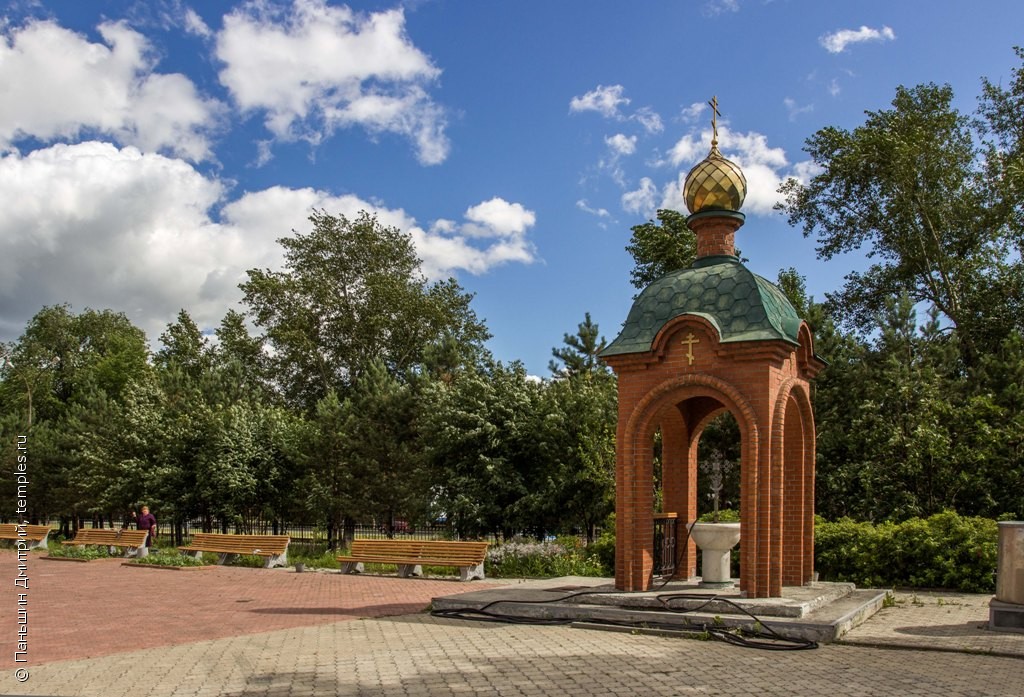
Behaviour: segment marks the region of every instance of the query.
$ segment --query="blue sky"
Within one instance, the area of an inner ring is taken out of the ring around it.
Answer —
[[[183,307],[207,330],[238,302],[246,268],[279,266],[278,237],[305,230],[311,206],[349,215],[366,208],[411,233],[430,277],[453,275],[475,296],[474,307],[495,335],[489,346],[500,360],[522,360],[532,374],[546,375],[550,351],[589,311],[611,341],[631,305],[629,229],[661,207],[680,207],[679,180],[709,150],[710,118],[704,102],[718,95],[720,146],[748,175],[747,222],[736,237],[752,270],[773,280],[782,267],[796,266],[818,298],[841,285],[843,275],[864,263],[858,255],[823,263],[815,258],[814,244],[771,209],[780,180],[809,173],[802,143],[821,126],[856,127],[866,111],[888,107],[898,84],[951,83],[962,111],[973,111],[982,76],[1006,84],[1016,60],[1011,47],[1024,43],[1024,6],[1017,0],[939,1],[698,0],[669,2],[425,0],[339,3],[322,0],[63,2],[9,1],[0,22],[0,340],[13,340],[43,304],[119,309],[155,338]]]

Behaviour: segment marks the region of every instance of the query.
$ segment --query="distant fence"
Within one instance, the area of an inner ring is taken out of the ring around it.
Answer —
[[[383,525],[364,523],[355,525],[354,534],[356,539],[385,539],[391,537],[398,539],[458,539],[452,528],[444,524],[424,525],[410,525],[399,521],[390,536]],[[320,526],[280,523],[275,527],[269,520],[251,521],[245,528],[255,534],[288,534],[292,544],[314,546],[327,544],[326,530]],[[181,544],[188,544],[196,532],[202,532],[204,528],[203,520],[195,519],[183,523],[181,531]],[[156,540],[166,543],[173,543],[175,535],[175,524],[158,522]],[[80,526],[85,529],[108,527],[121,528],[124,523],[83,518]],[[212,532],[242,533],[243,528],[232,522],[225,526],[222,521],[213,520]],[[483,539],[495,544],[502,540],[500,533],[495,532],[484,535]],[[59,530],[62,523],[59,519],[38,521]]]

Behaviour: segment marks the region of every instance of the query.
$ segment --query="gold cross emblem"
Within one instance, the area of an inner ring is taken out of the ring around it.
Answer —
[[[692,332],[687,334],[687,338],[680,343],[687,345],[687,351],[688,365],[692,365],[694,360],[693,345],[700,342],[700,340],[696,338]]]

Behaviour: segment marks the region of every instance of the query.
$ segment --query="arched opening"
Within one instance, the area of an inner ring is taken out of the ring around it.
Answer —
[[[732,514],[739,513],[740,489],[741,438],[738,423],[731,412],[723,408],[720,412],[712,416],[698,436],[697,501],[697,512],[698,518],[713,514],[716,500],[713,490],[712,480],[714,476],[713,465],[714,461],[720,462],[721,486],[716,499],[723,519],[732,519]]]
[[[750,534],[743,534],[750,542],[742,547],[744,556],[755,554],[757,543],[756,529],[758,428],[753,410],[733,387],[709,376],[688,376],[653,389],[632,414],[625,427],[619,450],[619,487],[617,491],[617,588],[640,590],[650,586],[655,560],[653,519],[658,498],[651,490],[655,482],[655,444],[660,442],[661,454],[657,462],[661,469],[660,486],[662,510],[677,514],[680,526],[694,521],[698,514],[698,455],[702,433],[715,433],[707,442],[710,448],[726,447],[726,455],[736,457],[735,482],[728,491],[740,510],[750,513]],[[675,578],[689,578],[696,575],[696,548],[691,544],[678,546]],[[741,590],[746,583],[741,575]]]
[[[813,579],[814,439],[813,415],[805,386],[787,384],[780,393],[778,402],[784,407],[776,417],[776,434],[781,433],[781,440],[777,438],[773,448],[773,457],[778,462],[783,474],[781,503],[784,513],[781,526],[782,566],[780,573],[782,585],[802,585]]]

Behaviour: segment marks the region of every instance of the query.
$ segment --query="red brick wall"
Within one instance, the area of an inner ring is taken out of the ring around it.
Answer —
[[[742,438],[741,489],[742,538],[740,587],[751,597],[778,597],[782,586],[809,581],[813,562],[813,481],[814,433],[806,385],[811,373],[807,356],[813,356],[813,349],[805,346],[799,356],[797,347],[782,341],[721,344],[714,326],[702,318],[685,315],[666,324],[649,353],[610,357],[608,361],[619,378],[619,409],[616,493],[617,531],[616,586],[623,590],[645,590],[651,583],[653,543],[652,438],[659,425],[663,433],[664,510],[678,513],[682,525],[693,520],[696,514],[696,444],[707,420],[722,408],[730,409],[739,424]],[[680,548],[678,576],[695,574],[693,549]]]

